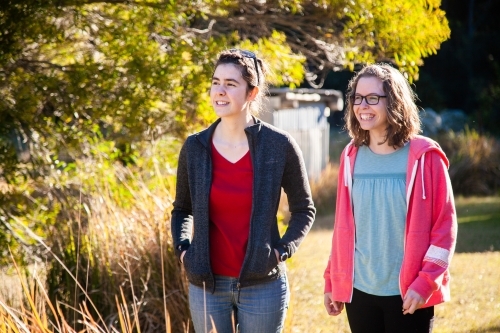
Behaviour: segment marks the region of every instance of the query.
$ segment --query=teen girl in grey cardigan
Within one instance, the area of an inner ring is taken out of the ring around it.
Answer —
[[[204,320],[200,313],[198,293],[202,290],[206,291],[206,317],[213,318],[218,333],[231,332],[236,328],[229,324],[233,315],[241,332],[281,332],[289,298],[289,290],[285,272],[285,260],[293,255],[311,227],[316,216],[302,154],[294,139],[287,133],[261,121],[248,114],[249,110],[243,110],[246,122],[242,129],[247,140],[253,172],[252,196],[248,241],[239,277],[219,277],[213,273],[210,254],[210,196],[213,172],[212,142],[215,142],[218,130],[222,131],[224,123],[240,116],[237,110],[226,108],[227,103],[237,104],[240,97],[231,84],[226,87],[223,77],[234,74],[234,67],[241,71],[242,75],[236,85],[248,84],[248,99],[255,103],[253,92],[260,92],[257,86],[263,87],[263,62],[247,51],[232,50],[222,53],[216,66],[215,81],[212,85],[211,95],[212,103],[220,118],[206,130],[188,137],[180,152],[177,175],[176,197],[173,206],[171,228],[176,254],[184,265],[190,285],[190,307],[195,329],[199,331],[212,328],[210,319]],[[256,318],[251,317],[244,307],[248,302],[260,308],[262,290],[285,289],[279,308],[273,310],[276,314],[258,314]],[[280,237],[277,221],[277,213],[282,187],[287,195],[291,217],[285,233]],[[218,313],[222,310],[210,302],[213,297],[218,305],[229,290],[222,290],[228,280],[232,287],[229,291],[231,295],[228,306],[232,311],[222,318]],[[213,100],[225,100],[218,104]],[[245,291],[251,291],[247,298]],[[255,80],[258,73],[260,77]]]

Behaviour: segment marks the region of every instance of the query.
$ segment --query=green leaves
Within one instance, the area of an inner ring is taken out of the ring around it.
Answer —
[[[117,141],[118,145],[128,141],[141,141],[152,134],[159,136],[167,133],[178,136],[206,125],[214,116],[207,102],[210,79],[216,54],[222,49],[236,45],[253,50],[269,61],[273,70],[270,80],[272,84],[298,86],[304,78],[305,72],[322,73],[347,67],[353,69],[356,64],[383,60],[395,62],[412,79],[418,78],[418,69],[423,57],[436,52],[441,42],[449,37],[449,30],[438,0],[375,1],[371,0],[349,1],[342,0],[318,1],[283,0],[277,3],[237,1],[176,2],[159,0],[141,1],[61,2],[24,0],[12,6],[4,6],[0,22],[1,39],[4,44],[0,58],[0,91],[5,98],[0,104],[0,117],[6,120],[0,126],[13,125],[21,129],[28,141],[35,132],[54,148],[63,146],[77,155],[81,143],[98,130],[104,138]]]
[[[343,32],[345,37],[346,49],[351,50],[348,54],[348,66],[352,67],[356,63],[380,61],[393,61],[406,75],[411,80],[418,80],[418,66],[422,65],[423,58],[437,52],[441,43],[450,37],[450,30],[443,11],[439,9],[439,1],[410,0],[402,1],[367,1],[358,1],[353,5],[346,5],[346,20]]]
[[[107,163],[119,162],[134,165],[141,162],[137,148],[150,141],[167,137],[182,140],[187,134],[203,128],[216,118],[210,105],[208,92],[217,54],[224,48],[238,47],[252,50],[269,62],[271,69],[269,80],[273,85],[297,87],[305,79],[318,86],[329,71],[352,68],[361,63],[380,61],[392,61],[404,71],[410,80],[418,78],[418,68],[423,58],[436,52],[449,34],[447,22],[437,0],[321,0],[291,0],[269,1],[223,0],[191,1],[149,0],[78,1],[74,0],[7,0],[0,4],[0,150],[0,184],[27,184],[26,198],[50,183],[49,176],[55,168],[63,177],[77,160],[97,158],[100,149],[109,150]],[[20,194],[14,186],[1,194],[17,203]],[[7,212],[12,216],[21,216],[19,209]],[[35,201],[32,207],[26,206],[26,211],[39,209]],[[45,198],[44,204],[61,199]]]

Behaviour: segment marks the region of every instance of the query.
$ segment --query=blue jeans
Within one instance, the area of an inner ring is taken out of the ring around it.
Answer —
[[[213,295],[211,291],[205,292],[202,288],[189,284],[189,297],[190,311],[196,333],[209,333],[215,327],[217,333],[235,333],[238,326],[238,332],[245,333],[279,333],[283,330],[286,312],[288,308],[290,297],[289,287],[287,278],[284,274],[279,279],[252,286],[242,288],[238,291],[236,278],[221,276],[215,276],[215,291]]]

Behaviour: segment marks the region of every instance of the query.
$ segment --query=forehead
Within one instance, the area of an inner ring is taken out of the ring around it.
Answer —
[[[369,77],[361,77],[358,81],[356,88],[356,93],[363,95],[369,94],[372,93],[382,94],[384,93],[382,80],[376,77],[371,76]]]
[[[230,79],[238,81],[244,81],[241,70],[238,65],[233,64],[229,63],[227,64],[222,64],[218,65],[214,72],[213,77],[221,80],[225,80]]]

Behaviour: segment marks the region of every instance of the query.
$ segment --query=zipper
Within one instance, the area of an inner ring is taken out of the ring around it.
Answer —
[[[349,193],[349,202],[351,205],[352,222],[354,226],[354,237],[352,241],[352,264],[351,283],[352,287],[351,289],[350,302],[352,302],[352,296],[354,292],[354,256],[356,253],[356,222],[354,221],[354,217],[352,191],[352,181],[351,166],[351,162],[347,153],[347,149],[346,151],[344,162],[344,185],[346,186]]]
[[[418,160],[416,160],[414,165],[412,169],[412,172],[410,178],[410,183],[407,190],[406,197],[407,202],[406,203],[407,207],[406,212],[405,226],[403,238],[403,258],[401,263],[401,267],[399,273],[399,278],[398,280],[399,284],[399,288],[401,296],[404,299],[401,280],[402,280],[402,273],[406,250],[406,240],[408,221],[408,213],[410,202],[411,193],[412,193],[417,170],[418,168]]]
[[[211,187],[213,179],[212,175],[213,171],[213,164],[211,152],[211,148],[212,143],[211,138],[213,137],[210,137],[210,139],[208,143],[207,142],[208,146],[204,146],[206,147],[209,163],[209,178],[208,176],[209,183],[209,187],[207,193],[207,201],[205,202],[209,203],[210,199]],[[215,277],[211,268],[211,267],[210,263],[208,266],[211,280],[212,284],[212,294],[216,293],[215,292]],[[210,221],[210,206],[208,203],[207,208],[208,224],[207,228],[207,232],[209,235]],[[207,237],[207,246],[208,260],[210,260],[210,242],[208,236]]]
[[[237,302],[238,303],[240,303],[240,299],[241,285],[239,281],[237,284],[238,295]]]
[[[255,187],[256,189],[255,182],[255,175],[256,173],[254,159],[255,159],[254,150],[253,137],[249,133],[245,131],[245,133],[249,142],[249,148],[252,166],[253,173],[252,188],[252,205],[250,218],[249,229],[249,236],[248,241],[247,248],[240,272],[237,282],[238,296],[238,302],[239,304],[240,297],[241,281],[242,273],[244,270],[245,264],[247,263],[252,244],[252,237],[253,231],[252,233],[253,223],[254,210],[255,194]]]
[[[352,270],[351,281],[352,285],[350,298],[350,302],[352,302],[353,293],[354,285],[354,272],[355,260],[354,255],[355,257],[355,252],[356,232],[354,231],[354,234],[355,236],[353,240],[353,244],[352,265]],[[355,221],[354,223],[354,229],[355,231]]]

